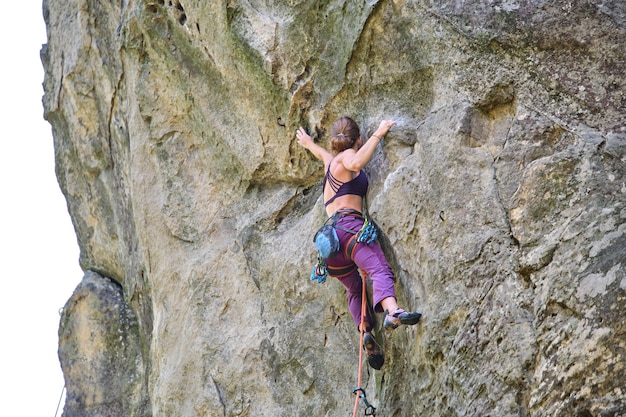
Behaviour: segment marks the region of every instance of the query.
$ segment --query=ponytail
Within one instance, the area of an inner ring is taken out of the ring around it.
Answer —
[[[331,128],[331,132],[330,149],[333,154],[336,154],[354,146],[355,143],[361,134],[358,126],[351,117],[344,116],[334,122]]]

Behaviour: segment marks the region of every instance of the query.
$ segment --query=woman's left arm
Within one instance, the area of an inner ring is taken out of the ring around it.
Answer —
[[[296,135],[298,139],[298,143],[306,149],[310,151],[317,159],[323,162],[326,167],[333,158],[332,154],[331,154],[324,148],[313,141],[312,137],[308,135],[304,129],[300,127],[297,132]]]

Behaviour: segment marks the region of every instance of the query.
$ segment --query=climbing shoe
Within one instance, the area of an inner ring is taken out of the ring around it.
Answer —
[[[415,312],[407,312],[400,308],[397,308],[393,313],[389,313],[389,311],[385,310],[386,315],[384,320],[383,327],[387,330],[392,330],[396,328],[400,325],[414,325],[418,323],[421,317],[421,313]]]
[[[383,366],[384,362],[384,356],[382,351],[380,347],[376,341],[374,337],[370,332],[365,332],[364,337],[363,346],[366,352],[367,360],[369,365],[374,369],[379,370]]]

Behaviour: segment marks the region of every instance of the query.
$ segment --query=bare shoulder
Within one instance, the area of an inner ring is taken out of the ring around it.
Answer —
[[[336,160],[344,169],[349,171],[353,171],[351,168],[353,160],[356,154],[355,150],[351,148],[350,148],[343,151],[339,154],[337,155]]]

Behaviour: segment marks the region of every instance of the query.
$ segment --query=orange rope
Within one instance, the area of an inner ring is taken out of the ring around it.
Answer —
[[[364,326],[366,310],[367,301],[366,284],[366,279],[367,275],[364,271],[360,271],[362,278],[362,298],[361,315],[360,332],[359,357],[358,370],[358,376],[357,389],[361,389],[362,377],[363,346],[364,339],[364,335],[365,331]],[[356,417],[357,414],[360,396],[359,394],[355,392],[356,397],[353,412],[353,417]]]

